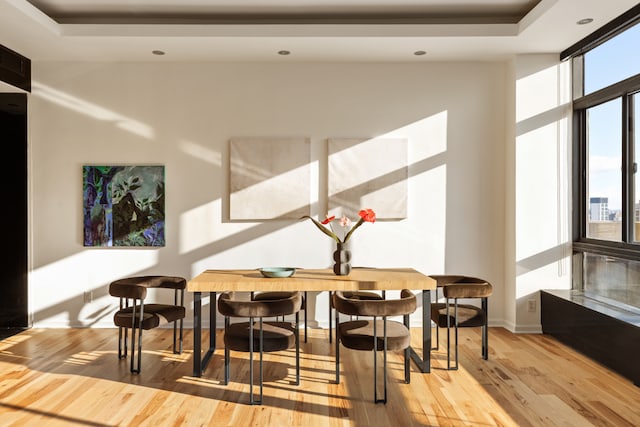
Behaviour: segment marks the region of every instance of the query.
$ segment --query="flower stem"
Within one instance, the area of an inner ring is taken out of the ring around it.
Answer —
[[[346,243],[347,242],[354,231],[363,224],[364,220],[363,218],[360,218],[358,221],[351,229],[347,234],[344,239],[344,243]]]
[[[327,235],[333,239],[338,243],[341,243],[339,237],[316,220],[308,215],[304,215],[299,219],[303,219],[307,218],[313,221],[313,222],[323,233]],[[349,233],[345,238],[345,242],[346,240],[353,230],[353,228]],[[363,220],[361,219],[358,224]]]

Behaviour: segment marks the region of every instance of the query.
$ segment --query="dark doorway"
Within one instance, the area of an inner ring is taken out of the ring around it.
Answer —
[[[0,168],[0,183],[2,183],[2,208],[0,208],[0,222],[2,241],[4,248],[0,263],[0,338],[5,338],[29,327],[28,304],[27,253],[28,232],[27,211],[27,95],[22,93],[0,93],[0,138],[4,152],[4,160]]]

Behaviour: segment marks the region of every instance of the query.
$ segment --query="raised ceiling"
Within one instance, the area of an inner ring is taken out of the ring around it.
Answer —
[[[0,43],[36,61],[56,60],[127,61],[418,61],[441,60],[490,60],[503,59],[515,54],[540,53],[558,53],[637,4],[635,0],[261,0],[0,0]],[[576,25],[577,21],[584,18],[594,19],[590,25]],[[163,56],[152,55],[154,49],[166,52]],[[288,56],[277,55],[282,50],[290,51]],[[425,55],[415,56],[415,51],[425,51]]]
[[[152,0],[127,1],[120,0],[106,1],[60,0],[28,0],[37,8],[59,23],[237,23],[399,23],[443,23],[499,22],[506,23],[517,23],[538,4],[541,0],[504,0],[500,1],[474,0],[407,0],[403,1],[373,0],[217,0],[184,1]]]

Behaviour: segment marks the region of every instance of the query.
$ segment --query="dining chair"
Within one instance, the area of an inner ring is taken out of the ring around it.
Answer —
[[[374,363],[373,381],[374,387],[374,403],[387,403],[387,352],[404,350],[405,383],[410,383],[410,337],[409,315],[415,311],[417,306],[416,296],[409,290],[405,289],[400,292],[400,298],[371,300],[365,300],[357,298],[350,298],[341,291],[334,292],[333,299],[335,310],[336,338],[336,384],[340,382],[340,343],[350,349],[362,351],[373,351]],[[377,351],[383,351],[383,363],[384,393],[382,399],[378,399],[377,358]],[[351,320],[340,322],[340,313],[351,316],[358,316],[357,320]],[[403,316],[403,323],[387,318],[391,316]]]
[[[482,327],[482,356],[484,360],[488,360],[488,298],[492,293],[492,286],[488,281],[476,277],[457,275],[431,275],[437,281],[436,296],[436,302],[431,304],[431,319],[436,325],[436,350],[439,350],[439,328],[447,328],[447,370],[457,370],[459,365],[458,348],[458,328],[473,327]],[[454,329],[455,341],[455,366],[451,366],[451,339],[450,335],[452,327]],[[443,290],[444,302],[438,302],[438,288]],[[459,303],[464,299],[468,303]],[[477,301],[481,302],[479,307]]]
[[[385,299],[385,290],[379,293],[372,291],[343,291],[343,294],[346,298],[364,300],[381,300]],[[332,292],[329,292],[329,332],[328,330],[329,338],[329,343],[332,343],[332,324],[334,315],[333,311],[334,307]],[[353,315],[352,318],[353,321]]]
[[[171,276],[139,276],[124,278],[111,282],[109,286],[109,295],[119,298],[119,308],[114,314],[114,323],[118,328],[118,359],[125,359],[128,353],[127,342],[128,329],[131,329],[131,358],[130,371],[137,374],[141,373],[142,339],[142,331],[158,327],[173,322],[173,354],[181,354],[183,347],[183,323],[186,313],[184,305],[184,291],[186,287],[186,278]],[[174,291],[174,304],[146,303],[147,291],[152,288],[168,289]],[[136,362],[136,348],[137,346],[137,364]]]
[[[262,291],[258,292],[251,292],[251,300],[261,301],[277,299],[287,298],[291,296],[295,291]],[[302,307],[301,309],[304,313],[304,341],[306,344],[308,337],[308,323],[307,300],[307,291],[303,291],[302,303]],[[284,320],[284,316],[282,316],[283,322]]]
[[[296,376],[295,385],[299,385],[300,377],[299,312],[302,306],[302,292],[295,291],[279,299],[253,300],[242,300],[235,297],[233,292],[223,292],[218,299],[218,310],[225,317],[224,338],[224,384],[228,384],[230,376],[230,351],[249,352],[250,404],[262,404],[263,398],[263,353],[286,350],[295,346],[296,352]],[[259,399],[254,399],[254,382],[253,355],[256,348],[259,352]],[[277,321],[266,321],[265,318],[291,315],[295,315],[295,322]],[[231,318],[246,318],[246,321],[231,322]]]
[[[371,291],[345,291],[344,294],[350,298],[366,300],[379,300],[384,299],[384,290],[382,294]],[[259,300],[277,299],[286,296],[292,292],[288,291],[264,291],[252,294],[252,299]],[[307,302],[307,292],[304,290],[303,299],[304,321],[304,343],[308,341],[308,334],[307,327],[308,321],[307,314],[308,316],[306,300]],[[332,293],[330,290],[329,295],[329,342],[332,343],[333,315],[333,306]]]

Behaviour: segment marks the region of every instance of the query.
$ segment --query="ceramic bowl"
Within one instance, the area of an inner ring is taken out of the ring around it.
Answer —
[[[273,278],[277,278],[290,277],[295,273],[296,269],[292,267],[267,267],[263,268],[258,269],[264,277]]]

